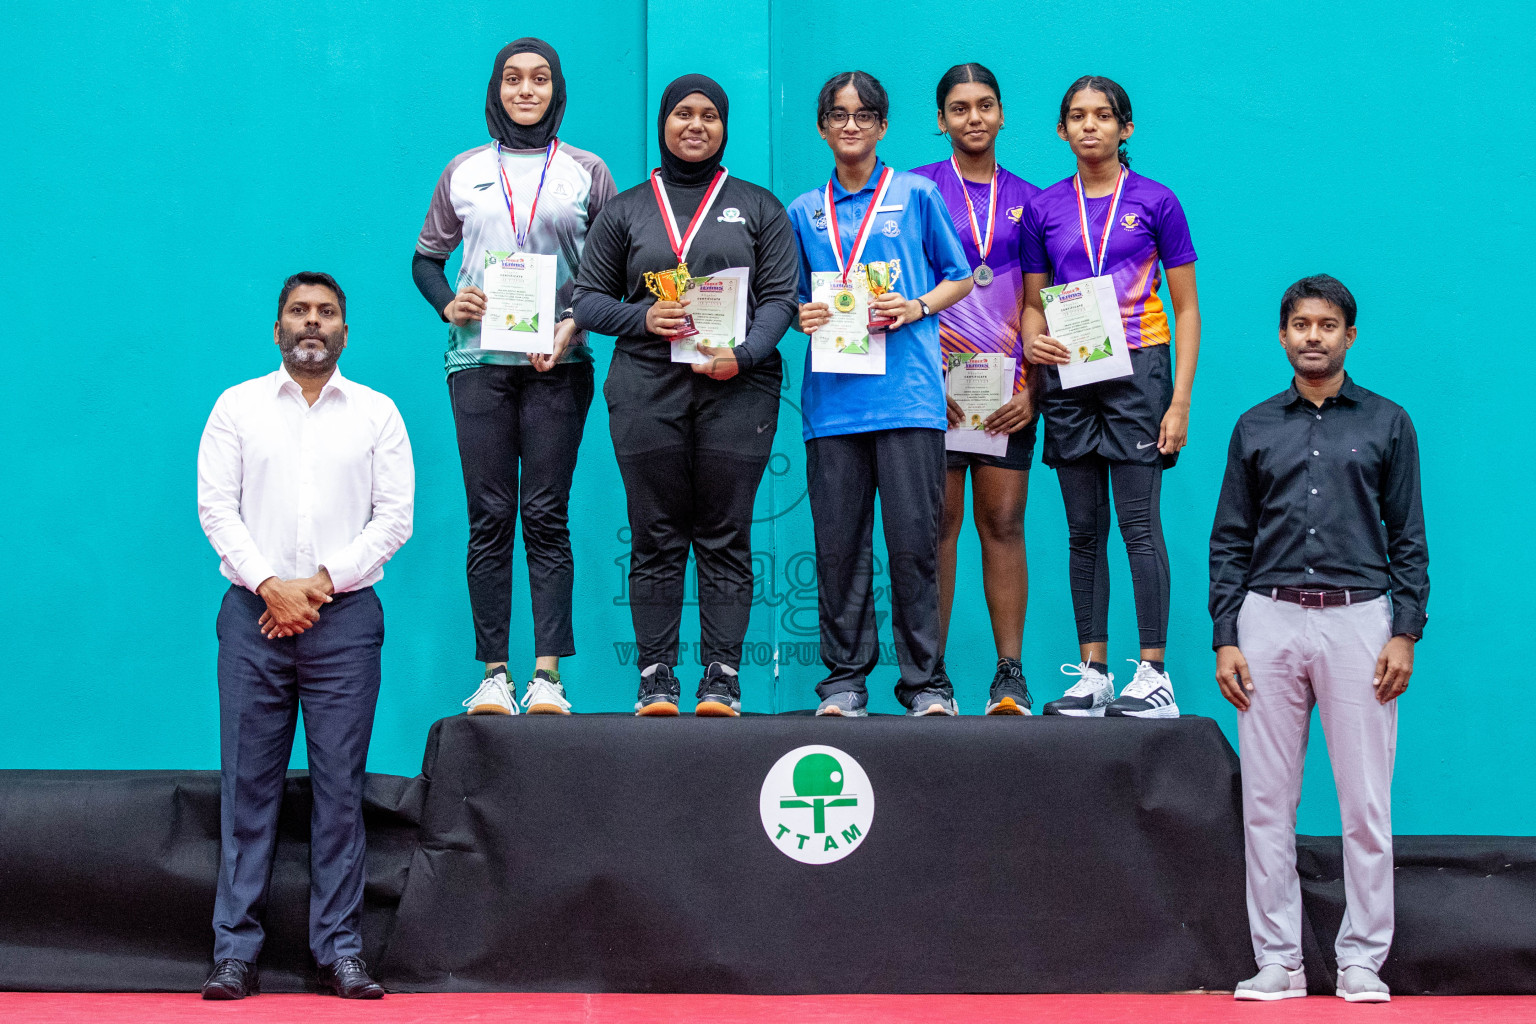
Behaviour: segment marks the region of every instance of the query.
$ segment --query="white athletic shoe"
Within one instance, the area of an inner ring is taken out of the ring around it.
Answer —
[[[1339,971],[1336,992],[1337,996],[1351,1002],[1390,1002],[1390,989],[1379,978],[1375,972],[1366,967],[1351,965]]]
[[[1234,991],[1234,999],[1241,1000],[1271,1001],[1293,998],[1301,998],[1307,996],[1307,989],[1304,969],[1289,970],[1278,964],[1270,964],[1261,969],[1256,976],[1240,983]]]
[[[1156,670],[1148,662],[1135,659],[1126,659],[1137,665],[1133,679],[1123,690],[1120,696],[1109,704],[1105,711],[1107,717],[1178,718],[1180,713],[1175,701],[1170,677],[1167,673]]]
[[[526,713],[531,715],[544,714],[570,715],[571,704],[565,695],[562,684],[550,678],[540,669],[529,683],[521,703]]]
[[[1078,681],[1070,687],[1062,697],[1045,705],[1042,712],[1046,715],[1061,715],[1077,717],[1103,717],[1105,709],[1115,698],[1113,674],[1100,672],[1085,662],[1078,665],[1062,664],[1061,669],[1062,674],[1079,676]]]
[[[505,676],[499,672],[485,678],[473,695],[461,704],[468,709],[467,714],[472,715],[494,714],[505,715],[515,715],[519,713],[514,692],[510,690]]]

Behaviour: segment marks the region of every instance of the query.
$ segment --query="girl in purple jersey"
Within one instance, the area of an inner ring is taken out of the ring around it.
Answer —
[[[1062,698],[1045,705],[1044,713],[1083,716],[1177,717],[1178,710],[1164,662],[1169,600],[1169,564],[1160,521],[1160,477],[1184,445],[1200,334],[1193,247],[1183,209],[1170,189],[1131,171],[1124,145],[1134,131],[1129,96],[1111,79],[1087,75],[1073,83],[1062,100],[1057,130],[1076,156],[1077,173],[1035,195],[1024,213],[1022,330],[1026,356],[1045,370],[1041,409],[1046,434],[1043,460],[1058,471],[1070,535],[1070,581],[1080,646],[1080,663],[1062,668],[1079,679]],[[1056,367],[1071,362],[1067,346],[1047,334],[1041,288],[1103,276],[1112,278],[1133,371],[1127,376],[1064,389]],[[1134,677],[1117,699],[1107,665],[1108,574],[1107,550],[1111,491],[1130,563],[1141,648]],[[1166,272],[1179,335],[1176,370],[1170,373],[1172,330],[1159,295],[1160,269]]]
[[[1019,317],[1021,223],[1024,206],[1039,189],[997,165],[996,140],[1005,120],[996,76],[979,63],[965,63],[948,69],[936,89],[938,125],[953,149],[945,159],[913,170],[936,183],[974,270],[976,286],[968,296],[940,314],[940,346],[948,361],[974,354],[999,354],[1016,360],[1010,400],[984,420],[985,430],[1009,436],[1005,453],[998,455],[948,451],[944,513],[940,541],[939,567],[941,651],[947,637],[954,598],[958,540],[964,524],[968,470],[974,499],[973,517],[982,548],[983,583],[998,659],[985,710],[986,714],[1029,715],[1033,704],[1019,662],[1029,586],[1023,526],[1030,469],[1036,443],[1035,375],[1024,357]],[[951,428],[961,423],[964,411],[950,398],[947,409]]]

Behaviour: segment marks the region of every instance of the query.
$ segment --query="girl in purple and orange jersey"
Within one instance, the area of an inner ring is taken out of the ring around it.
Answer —
[[[973,269],[976,285],[967,296],[940,314],[940,344],[947,361],[958,355],[996,353],[1016,360],[1011,399],[984,421],[986,431],[1008,435],[1006,453],[999,455],[948,451],[944,512],[939,555],[941,648],[947,637],[954,596],[958,541],[965,517],[967,472],[974,497],[973,516],[982,547],[984,588],[999,662],[986,705],[986,714],[1028,715],[1033,704],[1019,663],[1028,593],[1028,579],[1023,527],[1030,468],[1036,444],[1037,421],[1034,385],[1039,376],[1024,358],[1020,321],[1022,218],[1026,204],[1040,189],[997,165],[995,140],[1005,124],[999,86],[993,74],[981,64],[967,63],[951,67],[939,81],[936,96],[939,128],[953,147],[948,158],[913,170],[937,184]],[[949,400],[949,421],[953,428],[964,417],[959,405]]]
[[[1119,85],[1106,77],[1086,76],[1073,83],[1062,100],[1057,131],[1076,156],[1077,173],[1033,196],[1024,213],[1022,331],[1027,359],[1043,367],[1044,462],[1057,470],[1069,527],[1071,588],[1080,645],[1080,663],[1062,668],[1079,679],[1062,698],[1045,705],[1045,714],[1177,718],[1178,710],[1164,662],[1170,587],[1159,505],[1162,471],[1172,466],[1185,442],[1200,333],[1193,246],[1183,208],[1169,188],[1131,171],[1124,145],[1134,131],[1129,98]],[[1047,333],[1041,288],[1102,276],[1112,278],[1133,371],[1130,375],[1064,389],[1056,367],[1070,362],[1067,347]],[[1111,493],[1130,562],[1141,647],[1134,675],[1117,700],[1107,665],[1108,574],[1107,549]],[[1178,330],[1176,368],[1172,359],[1173,331],[1159,292],[1164,272]]]

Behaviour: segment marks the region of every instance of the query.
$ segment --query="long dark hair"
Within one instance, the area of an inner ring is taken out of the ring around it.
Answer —
[[[876,78],[866,72],[856,70],[837,73],[826,81],[818,94],[817,107],[817,124],[821,125],[825,117],[833,109],[837,92],[849,85],[853,85],[864,108],[874,111],[882,123],[888,120],[889,100],[886,90]]]
[[[970,62],[956,65],[946,71],[939,81],[936,90],[936,108],[942,113],[945,108],[949,92],[958,84],[978,83],[992,90],[1000,105],[1002,102],[1000,88],[996,79],[992,72],[981,63]]]
[[[1132,106],[1127,93],[1118,83],[1104,76],[1085,75],[1073,82],[1066,92],[1061,102],[1058,125],[1064,128],[1073,97],[1079,92],[1085,90],[1099,91],[1105,95],[1118,125],[1122,128],[1132,121]],[[1123,140],[1116,151],[1121,165],[1129,167],[1131,161]]]

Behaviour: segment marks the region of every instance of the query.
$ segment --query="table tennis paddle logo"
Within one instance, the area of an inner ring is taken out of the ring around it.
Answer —
[[[773,845],[793,860],[812,865],[826,865],[846,857],[865,840],[874,814],[874,795],[868,776],[855,759],[839,749],[822,745],[807,745],[792,750],[781,757],[768,772],[760,793],[760,814],[765,831]]]

